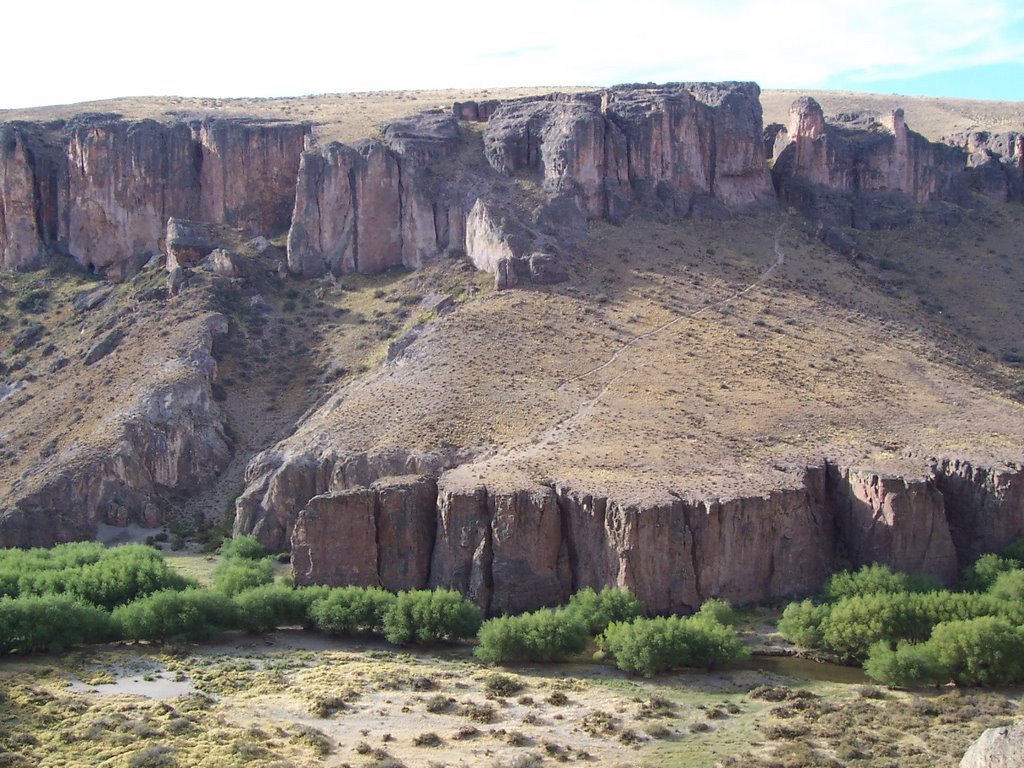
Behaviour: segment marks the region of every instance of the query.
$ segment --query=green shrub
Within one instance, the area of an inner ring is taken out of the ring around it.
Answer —
[[[630,673],[651,676],[656,673],[682,667],[711,668],[719,664],[746,657],[747,653],[732,628],[700,616],[684,617],[639,618],[630,623],[611,624],[599,641],[600,646],[613,656],[617,667]]]
[[[238,536],[224,541],[218,550],[219,554],[226,559],[237,559],[258,561],[263,559],[268,554],[264,548],[258,541],[255,536]]]
[[[277,584],[265,584],[239,592],[234,596],[233,600],[238,609],[240,626],[250,632],[263,632],[286,626],[305,626],[309,621],[307,614],[309,601],[303,591]]]
[[[115,609],[112,617],[120,637],[131,640],[165,641],[170,640],[201,640],[214,636],[222,630],[239,627],[240,623],[238,609],[226,594],[210,590],[189,589],[184,591],[167,591],[159,592]]]
[[[617,588],[603,588],[599,593],[588,587],[573,593],[566,608],[580,617],[591,635],[598,635],[612,622],[628,621],[643,614],[643,607],[639,600],[628,590]]]
[[[479,643],[475,651],[476,656],[485,662],[500,663],[526,661],[547,662],[564,660],[583,651],[588,638],[588,626],[575,610],[549,610],[545,609],[512,617],[499,617],[483,622],[479,632]]]
[[[337,636],[350,636],[358,632],[383,634],[385,617],[397,599],[395,595],[382,589],[350,586],[332,589],[325,595],[314,601],[309,608],[309,615],[315,628],[326,633]]]
[[[1016,560],[999,556],[994,554],[981,555],[976,562],[965,570],[963,578],[963,586],[965,590],[971,591],[984,592],[988,590],[996,580],[1000,574],[1008,572],[1017,568],[1019,564]]]
[[[1024,570],[1014,569],[999,574],[989,588],[987,594],[998,601],[1017,602],[1024,600]]]
[[[252,560],[229,558],[218,564],[213,573],[213,589],[229,596],[235,595],[252,588],[273,583],[273,561],[269,558],[264,558],[260,560]]]
[[[506,698],[512,696],[525,688],[523,684],[520,680],[503,674],[493,674],[484,679],[484,687],[487,694],[497,697]]]
[[[730,603],[723,600],[712,598],[702,603],[696,615],[726,626],[732,626],[737,622],[737,617],[735,611]]]
[[[21,654],[39,651],[58,651],[73,645],[101,642],[113,637],[113,627],[109,613],[97,607],[86,605],[70,597],[57,595],[27,595],[15,598],[5,597],[0,599],[0,654]]]
[[[895,573],[883,565],[876,564],[864,567],[855,572],[843,571],[832,575],[826,582],[823,588],[824,598],[830,602],[837,602],[847,598],[884,593],[917,592],[928,592],[942,587],[934,578],[923,576],[913,576],[902,573]]]
[[[451,641],[474,637],[479,630],[482,619],[480,611],[476,605],[465,599],[455,590],[434,590],[402,591],[397,597],[385,615],[383,623],[384,637],[391,643],[398,645],[416,644],[431,645],[443,641]]]
[[[822,637],[821,624],[829,614],[831,609],[829,605],[815,605],[810,599],[799,602],[794,602],[787,605],[778,624],[778,629],[783,637],[801,647],[812,649],[819,648],[822,644]]]
[[[975,619],[942,623],[936,626],[927,644],[947,673],[949,679],[961,685],[1001,685],[1024,680],[1024,631],[1001,617],[985,616]]]
[[[144,545],[128,545],[110,548],[94,542],[58,545],[51,550],[40,549],[0,551],[0,593],[8,596],[29,595],[64,594],[80,598],[84,602],[109,609],[148,594],[167,589],[181,590],[194,584],[173,570],[158,551]]]
[[[1002,555],[1004,557],[1016,561],[1019,567],[1024,568],[1024,537],[1014,541],[1003,550]]]
[[[917,644],[901,642],[894,651],[888,642],[880,641],[869,649],[868,656],[864,663],[864,670],[869,677],[886,685],[900,687],[910,687],[931,684],[939,684],[949,679],[934,651],[927,643]]]

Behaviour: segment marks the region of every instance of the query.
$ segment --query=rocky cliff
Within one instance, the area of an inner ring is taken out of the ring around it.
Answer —
[[[1024,193],[1024,134],[1017,132],[994,133],[987,131],[972,131],[948,137],[947,143],[963,150],[967,156],[968,183],[984,195],[999,201],[1019,201]]]
[[[962,566],[984,551],[994,551],[1024,532],[1024,501],[1018,495],[1024,476],[1019,469],[976,470],[957,462],[938,462],[930,477],[898,478],[829,464],[807,469],[802,487],[728,500],[689,500],[678,497],[650,506],[625,505],[566,487],[537,485],[525,477],[493,487],[467,482],[468,473],[460,468],[442,474],[440,480],[422,477],[379,481],[368,486],[292,500],[291,540],[297,583],[358,584],[400,589],[443,587],[458,589],[492,614],[511,613],[564,602],[576,589],[621,586],[632,590],[652,613],[690,611],[712,596],[740,603],[813,593],[836,568],[882,563],[904,572],[926,574],[951,584]],[[272,549],[285,543],[266,528],[242,525],[240,531],[255,530]]]
[[[67,254],[83,266],[117,279],[133,274],[160,248],[168,218],[177,217],[235,226],[253,234],[273,234],[289,228],[299,159],[308,126],[229,119],[162,122],[152,120],[130,121],[107,115],[86,115],[64,123],[3,125],[0,132],[0,267],[26,270],[44,266],[50,254]]]
[[[864,228],[886,228],[907,223],[911,215],[911,206],[946,201],[959,202],[963,200],[965,157],[961,151],[943,144],[931,142],[907,128],[902,110],[896,110],[880,121],[873,116],[845,115],[826,123],[820,104],[809,97],[796,100],[791,109],[789,126],[773,126],[765,136],[773,159],[773,176],[780,198],[814,220],[830,225]]]
[[[123,526],[135,523],[150,527],[163,523],[163,511],[159,506],[162,495],[194,493],[208,483],[226,466],[233,448],[225,430],[223,414],[210,393],[218,368],[211,354],[214,337],[227,332],[227,319],[221,314],[207,313],[196,316],[178,331],[184,339],[182,347],[165,360],[155,349],[149,362],[156,370],[154,385],[134,392],[125,409],[111,408],[90,433],[69,442],[39,463],[13,488],[7,489],[0,512],[0,546],[49,546],[56,542],[94,538],[98,523]],[[102,365],[116,366],[118,354],[109,344]],[[114,330],[109,338],[122,339],[125,332]]]

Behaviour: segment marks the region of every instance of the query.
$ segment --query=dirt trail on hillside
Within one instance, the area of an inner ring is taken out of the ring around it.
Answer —
[[[569,377],[556,388],[556,392],[565,392],[570,385],[588,378],[615,365],[631,350],[644,341],[660,335],[685,320],[696,318],[708,311],[725,305],[749,293],[765,283],[780,266],[786,262],[780,239],[787,224],[783,223],[776,230],[773,242],[774,259],[757,280],[721,299],[709,302],[691,312],[684,313],[628,340],[603,363],[577,375]],[[565,415],[548,428],[531,444],[501,453],[487,460],[489,466],[501,465],[524,459],[534,458],[541,451],[549,446],[577,423],[587,417],[601,402],[617,382],[648,364],[628,366],[608,380],[594,396],[583,400],[575,412]]]

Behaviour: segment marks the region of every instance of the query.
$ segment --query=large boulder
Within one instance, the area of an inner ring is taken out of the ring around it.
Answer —
[[[1024,721],[1019,721],[1015,725],[988,729],[971,745],[960,762],[960,768],[1020,768],[1024,763]]]

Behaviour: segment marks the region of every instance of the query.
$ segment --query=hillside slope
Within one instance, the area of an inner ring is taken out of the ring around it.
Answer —
[[[421,92],[249,101],[129,99],[83,106],[5,113],[0,233],[10,267],[46,269],[2,276],[6,378],[0,408],[6,463],[0,467],[0,545],[42,544],[94,535],[98,523],[216,525],[233,513],[236,533],[255,533],[270,549],[293,549],[297,581],[456,587],[494,613],[556,603],[581,586],[628,585],[655,611],[687,610],[712,595],[743,602],[814,590],[835,567],[878,561],[948,580],[969,559],[1024,533],[1022,325],[1021,158],[997,142],[964,150],[930,143],[890,116],[890,98],[820,93],[790,118],[791,93],[758,92],[757,85],[697,83],[552,94]],[[908,124],[933,139],[982,127],[1011,133],[1022,128],[1020,105],[900,99]],[[370,141],[341,146],[404,112],[442,105],[446,108],[389,123]],[[829,117],[856,108],[880,114],[879,121]],[[789,122],[792,135],[762,135],[765,122]],[[123,282],[98,283],[91,269]]]

